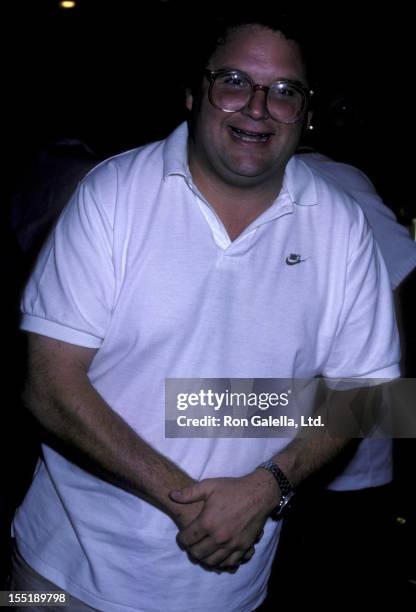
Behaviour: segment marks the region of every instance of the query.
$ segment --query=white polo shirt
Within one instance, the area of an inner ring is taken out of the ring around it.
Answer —
[[[186,378],[363,377],[397,377],[399,352],[387,274],[361,210],[347,195],[330,186],[294,157],[288,164],[283,189],[276,201],[232,243],[214,212],[193,185],[187,164],[187,128],[183,124],[166,140],[115,157],[99,165],[84,179],[44,249],[24,295],[22,328],[81,346],[99,348],[88,374],[97,391],[143,438],[195,478],[245,475],[285,445],[285,439],[176,439],[164,437],[164,378]],[[191,563],[175,542],[177,528],[164,513],[136,497],[89,474],[46,447],[32,485],[14,520],[14,531],[21,554],[34,569],[91,606],[107,611],[176,612],[251,612],[263,600],[280,525],[269,520],[253,559],[234,574],[216,574]],[[298,256],[301,261],[295,265],[286,264]]]

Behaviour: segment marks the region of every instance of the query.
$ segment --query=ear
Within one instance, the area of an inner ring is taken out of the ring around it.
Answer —
[[[186,90],[186,108],[190,111],[192,110],[194,101],[193,96],[190,89],[188,87]]]

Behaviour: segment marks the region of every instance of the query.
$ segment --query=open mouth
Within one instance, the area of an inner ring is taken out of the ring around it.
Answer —
[[[260,142],[260,143],[268,141],[272,135],[271,133],[252,132],[244,130],[234,127],[230,126],[230,130],[235,137],[245,142]]]

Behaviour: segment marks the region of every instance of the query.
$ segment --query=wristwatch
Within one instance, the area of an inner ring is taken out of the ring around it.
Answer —
[[[295,493],[294,488],[283,472],[273,461],[269,460],[259,465],[258,468],[262,468],[265,469],[271,473],[275,479],[279,487],[281,494],[280,502],[276,508],[272,512],[270,516],[276,520],[280,519],[290,507],[290,502]]]

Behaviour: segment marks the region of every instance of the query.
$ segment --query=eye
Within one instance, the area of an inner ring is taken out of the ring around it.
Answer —
[[[244,76],[237,73],[227,73],[218,78],[218,82],[222,85],[230,88],[241,89],[249,87],[250,85],[248,81]]]
[[[298,91],[289,84],[285,82],[276,82],[271,86],[270,91],[273,96],[285,98],[291,98],[298,95]]]

